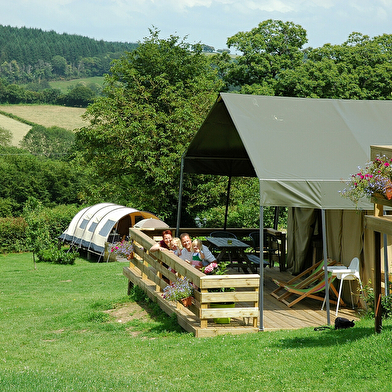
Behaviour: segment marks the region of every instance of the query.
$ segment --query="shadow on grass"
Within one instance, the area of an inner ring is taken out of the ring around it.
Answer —
[[[127,326],[131,326],[133,331],[139,331],[144,336],[151,335],[155,336],[159,335],[159,336],[171,334],[189,334],[177,323],[177,318],[175,314],[168,316],[165,312],[160,309],[159,305],[151,300],[138,286],[134,286],[131,291],[130,298],[135,302],[148,314],[148,320],[137,319],[127,322]]]
[[[312,335],[311,336],[287,338],[281,339],[277,345],[281,349],[291,349],[301,347],[325,347],[334,346],[338,344],[344,344],[357,341],[364,338],[367,338],[375,334],[374,327],[358,327],[356,326],[352,328],[346,329],[335,330],[333,325],[329,327],[332,329],[326,329],[318,331],[312,331],[308,333]],[[392,326],[386,326],[382,328],[384,332],[392,330]]]

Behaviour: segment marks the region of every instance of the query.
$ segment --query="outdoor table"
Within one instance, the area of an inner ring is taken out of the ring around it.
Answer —
[[[249,248],[249,245],[239,240],[234,238],[212,237],[208,237],[205,239],[209,242],[209,246],[219,250],[219,252],[216,257],[218,263],[228,258],[230,262],[230,266],[233,266],[235,261],[242,269],[245,273],[249,273],[248,268],[253,272],[251,273],[257,273],[257,267],[250,261],[245,252],[245,248]]]

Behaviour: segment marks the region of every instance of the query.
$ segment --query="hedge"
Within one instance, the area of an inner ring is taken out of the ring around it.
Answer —
[[[13,218],[0,218],[0,253],[12,253],[28,251],[26,236],[26,231],[27,225],[26,220],[22,217]],[[57,239],[68,226],[72,219],[81,208],[75,205],[60,205],[53,208],[45,208],[39,213],[38,218],[44,220],[47,224],[50,236],[53,239],[54,243]]]

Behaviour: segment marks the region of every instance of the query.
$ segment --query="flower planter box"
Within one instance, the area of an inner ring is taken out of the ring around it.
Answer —
[[[212,303],[210,304],[210,308],[233,308],[235,307],[235,303],[234,302],[232,303]],[[227,318],[215,318],[213,319],[214,323],[221,324],[230,324],[231,318],[229,317],[225,317]]]

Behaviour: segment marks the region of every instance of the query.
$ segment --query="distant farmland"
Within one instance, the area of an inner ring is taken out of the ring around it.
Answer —
[[[74,108],[61,106],[47,105],[0,105],[0,111],[9,113],[21,119],[37,124],[42,125],[46,127],[57,126],[70,130],[72,130],[83,127],[88,124],[81,117],[85,112],[86,108]],[[14,120],[0,114],[0,127],[11,131],[13,136],[12,145],[17,146],[31,127],[21,122]]]

